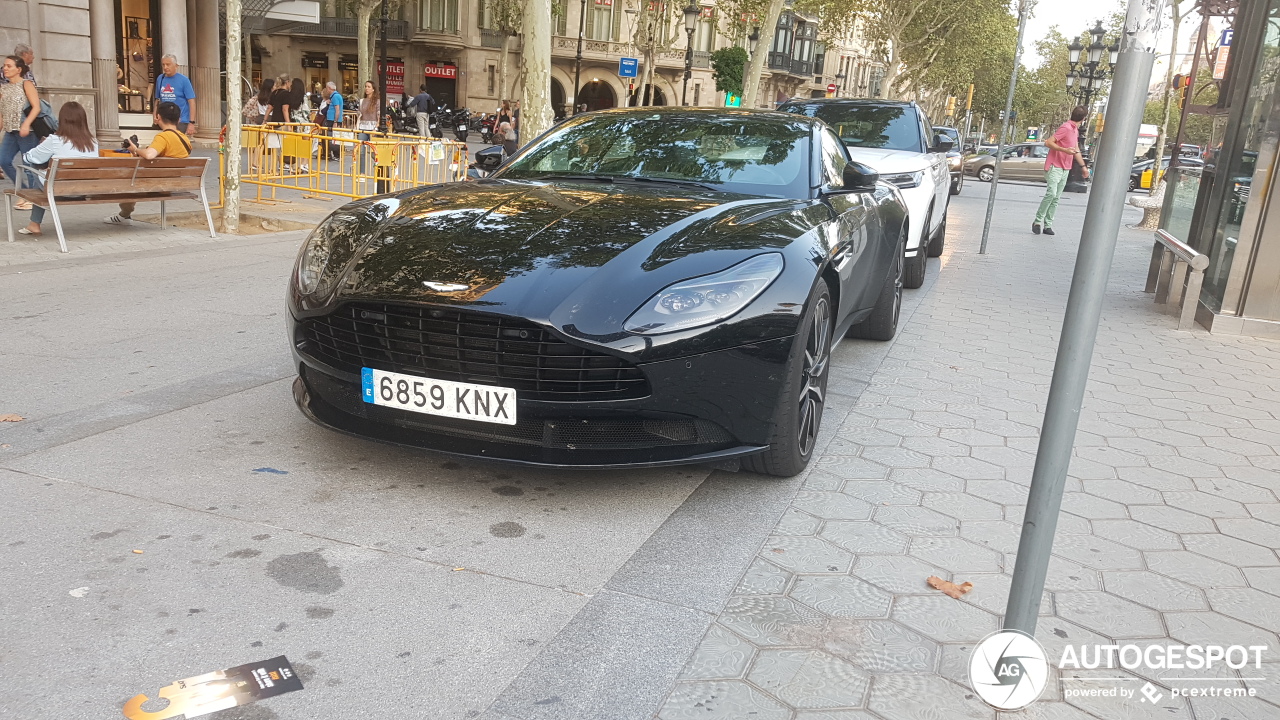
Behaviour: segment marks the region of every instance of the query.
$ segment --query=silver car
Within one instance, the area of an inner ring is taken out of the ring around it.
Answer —
[[[1048,147],[1042,143],[1022,143],[1006,146],[1000,171],[1001,179],[1045,182],[1045,164],[1049,151]],[[966,157],[964,169],[966,174],[977,176],[982,181],[989,182],[993,179],[996,159],[993,155],[978,154]]]

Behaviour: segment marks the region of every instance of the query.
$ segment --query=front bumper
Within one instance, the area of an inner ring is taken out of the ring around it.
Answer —
[[[304,415],[323,426],[359,437],[457,455],[533,465],[565,467],[640,467],[710,462],[764,451],[769,445],[793,338],[786,337],[709,353],[638,365],[650,382],[651,394],[636,399],[587,402],[517,401],[518,424],[511,426],[444,418],[370,404],[362,400],[359,375],[329,366],[294,346],[294,358],[300,374],[293,387],[295,400]]]

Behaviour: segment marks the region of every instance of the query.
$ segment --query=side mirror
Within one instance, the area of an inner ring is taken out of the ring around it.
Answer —
[[[858,162],[849,162],[844,169],[842,178],[845,191],[866,191],[874,189],[879,179],[878,173],[868,166]]]
[[[928,152],[935,153],[945,153],[950,151],[954,144],[950,138],[943,134],[939,133],[934,135],[934,143]]]

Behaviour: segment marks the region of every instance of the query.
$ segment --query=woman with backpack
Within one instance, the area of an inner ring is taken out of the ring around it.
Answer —
[[[76,101],[68,101],[61,106],[58,117],[58,130],[47,137],[36,147],[23,155],[23,162],[27,167],[22,186],[30,188],[42,188],[46,177],[45,169],[51,160],[59,158],[98,158],[98,146],[89,127],[86,110]],[[37,236],[42,235],[41,224],[46,210],[37,205],[32,207],[29,225],[18,230],[19,234]]]
[[[26,63],[20,56],[10,55],[4,59],[1,73],[5,82],[0,83],[0,128],[3,132],[3,138],[0,142],[0,168],[11,183],[16,177],[14,157],[35,148],[40,140],[31,128],[41,112],[41,105],[35,83],[24,78],[29,69]],[[31,209],[31,204],[26,201],[20,201],[14,206],[20,209]]]

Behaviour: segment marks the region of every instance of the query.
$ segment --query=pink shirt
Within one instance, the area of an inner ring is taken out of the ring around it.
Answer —
[[[1058,145],[1068,148],[1076,148],[1078,139],[1078,124],[1069,120],[1061,125],[1055,132],[1053,138]],[[1071,152],[1059,151],[1050,149],[1045,166],[1045,170],[1055,167],[1070,170],[1073,164],[1074,156]]]

